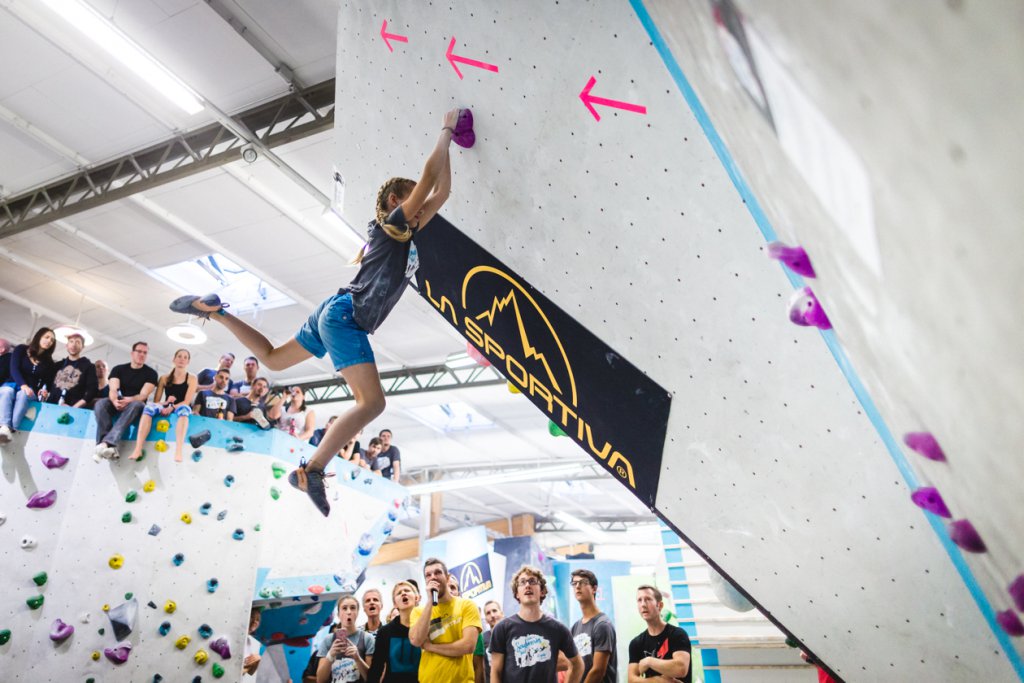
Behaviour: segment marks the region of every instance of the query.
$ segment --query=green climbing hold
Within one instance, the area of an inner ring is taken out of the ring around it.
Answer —
[[[132,490],[129,490],[125,497],[126,502],[131,503],[136,501],[138,495],[136,491]]]
[[[7,629],[2,629],[4,630],[0,630],[0,645],[6,644],[10,639],[12,634],[11,630]]]
[[[57,423],[63,425],[71,424],[73,421],[73,417],[69,413],[65,412],[60,415],[57,420]]]
[[[103,635],[105,635],[105,629],[106,628],[102,627],[98,629],[98,634],[102,636]]]
[[[42,586],[47,583],[48,577],[47,573],[45,571],[41,571],[32,577],[33,582],[38,586]]]
[[[133,596],[133,593],[131,592],[127,592],[126,594],[125,592],[124,598],[127,602],[127,600],[131,600]]]
[[[27,599],[26,604],[33,610],[40,608],[44,602],[44,595],[37,595]]]
[[[265,599],[271,597],[272,593],[271,589],[268,587],[263,587],[259,593],[260,597]]]
[[[567,436],[566,432],[560,428],[558,424],[553,421],[549,420],[548,425],[548,430],[550,435],[554,437],[562,437]]]
[[[271,487],[270,490],[270,494],[273,500],[278,500],[280,496],[280,490],[276,487]]]
[[[135,461],[136,462],[140,462],[145,459],[147,453],[145,449],[144,448],[140,455]]]
[[[286,466],[280,463],[274,463],[272,466],[273,475],[275,479],[280,479],[285,474],[287,470]]]
[[[132,520],[132,513],[129,511],[125,511],[121,517],[121,521],[124,523],[130,523]]]
[[[786,645],[791,648],[799,648],[799,643],[796,639],[791,636],[787,636],[785,642]]]
[[[90,677],[86,679],[86,683],[95,683],[95,679]]]
[[[225,669],[220,664],[215,662],[212,667],[212,674],[214,678],[220,678],[225,674]]]
[[[259,532],[261,529],[261,524],[256,524],[254,527],[254,531]]]

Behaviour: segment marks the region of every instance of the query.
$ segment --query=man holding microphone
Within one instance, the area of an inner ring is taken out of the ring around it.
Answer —
[[[412,626],[409,637],[412,645],[422,649],[419,670],[419,680],[458,683],[474,683],[473,654],[482,626],[478,609],[471,600],[453,596],[448,585],[449,576],[446,565],[438,558],[428,558],[424,565],[424,607],[416,606],[411,615]]]

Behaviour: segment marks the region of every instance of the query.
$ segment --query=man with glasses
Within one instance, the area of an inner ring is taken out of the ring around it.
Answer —
[[[97,426],[94,459],[97,463],[102,459],[113,459],[118,457],[117,446],[124,432],[132,422],[138,418],[142,412],[146,402],[158,383],[158,376],[156,371],[145,363],[149,354],[147,342],[140,341],[133,344],[129,363],[119,365],[111,370],[107,384],[108,396],[98,401],[94,409]]]
[[[449,587],[449,574],[444,562],[436,558],[428,558],[424,565],[424,607],[416,606],[411,615],[412,626],[409,635],[411,644],[422,649],[418,677],[421,682],[474,683],[473,653],[482,626],[478,609],[472,600],[453,596]]]
[[[514,597],[521,604],[518,613],[504,619],[494,627],[490,641],[491,661],[491,683],[548,683],[557,680],[558,652],[563,653],[569,661],[568,683],[580,683],[583,671],[583,663],[569,630],[559,621],[541,611],[541,604],[547,595],[546,579],[538,568],[524,565],[514,576],[511,583]]]
[[[613,624],[606,614],[598,610],[596,603],[598,580],[594,573],[585,569],[576,569],[571,574],[571,584],[575,597],[581,608],[582,618],[572,626],[571,631],[575,643],[584,663],[583,683],[617,683],[616,633]]]

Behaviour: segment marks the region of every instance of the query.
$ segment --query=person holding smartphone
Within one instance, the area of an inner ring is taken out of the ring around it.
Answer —
[[[316,683],[357,683],[366,681],[375,648],[375,639],[363,630],[356,627],[356,621],[359,611],[359,602],[353,595],[346,595],[339,600],[337,610],[339,622],[333,630],[328,632],[318,644],[318,654],[321,658],[317,664]]]

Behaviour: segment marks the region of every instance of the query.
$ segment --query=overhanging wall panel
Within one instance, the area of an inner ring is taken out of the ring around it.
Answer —
[[[390,2],[368,8],[360,3],[342,4],[339,28],[337,160],[346,180],[345,219],[360,226],[372,217],[377,188],[390,175],[417,176],[447,107],[473,106],[478,146],[467,152],[453,147],[453,194],[444,216],[674,395],[656,506],[705,553],[838,673],[849,680],[1003,680],[1014,674],[925,518],[910,503],[902,478],[818,333],[790,325],[784,307],[792,288],[782,270],[764,257],[762,237],[630,6],[621,2],[501,4],[462,2],[440,6]],[[593,95],[646,106],[646,115],[599,105],[597,122],[578,96],[593,75]],[[461,64],[461,81],[444,56],[453,35],[455,53],[498,66],[497,73]],[[408,36],[390,52],[379,35],[385,18],[390,32]]]

